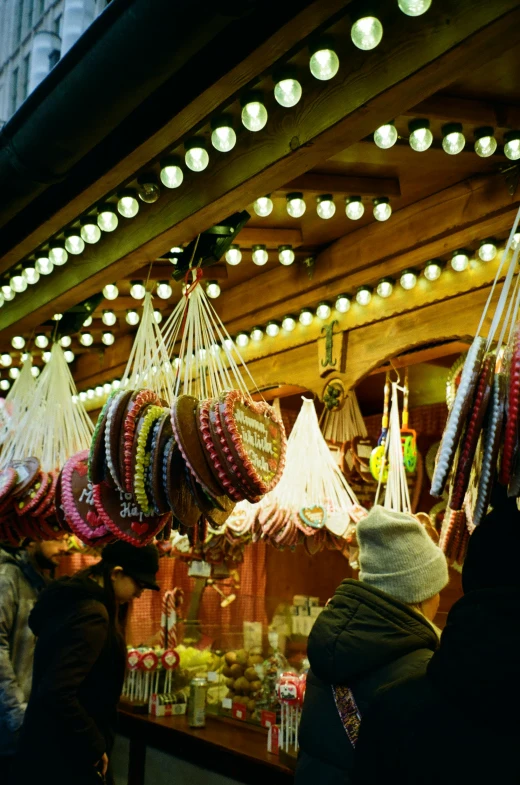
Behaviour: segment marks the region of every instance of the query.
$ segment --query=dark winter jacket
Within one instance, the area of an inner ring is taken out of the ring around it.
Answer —
[[[333,598],[315,622],[308,643],[308,653],[311,669],[308,675],[306,692],[300,728],[300,751],[295,781],[296,785],[338,785],[350,782],[354,751],[337,711],[331,685],[345,685],[351,688],[362,717],[380,689],[400,679],[422,673],[439,642],[437,633],[426,619],[401,602],[366,584],[353,580],[345,580],[338,588]]]
[[[520,617],[520,588],[495,588],[474,591],[461,598],[451,609],[438,651],[434,655],[423,677],[391,688],[382,695],[362,722],[356,757],[353,781],[356,785],[373,785],[396,782],[400,785],[448,785],[492,785],[519,785],[518,741],[520,734]]]
[[[59,579],[43,592],[30,617],[30,625],[37,638],[34,661],[33,686],[22,729],[14,781],[17,785],[34,785],[35,781],[56,785],[88,785],[101,782],[95,767],[105,752],[110,754],[115,732],[116,710],[123,683],[125,663],[125,649],[123,640],[110,622],[103,589],[92,579],[81,574],[75,577]]]
[[[15,751],[16,741],[23,719],[31,688],[34,647],[34,636],[29,627],[29,615],[35,604],[39,593],[45,586],[45,580],[33,567],[26,552],[21,551],[14,554],[0,549],[0,756],[12,755]]]

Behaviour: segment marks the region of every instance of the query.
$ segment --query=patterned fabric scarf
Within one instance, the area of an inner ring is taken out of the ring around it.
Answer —
[[[346,686],[338,686],[332,685],[333,695],[337,710],[350,742],[355,749],[358,738],[361,720],[361,716],[353,694],[350,688]]]

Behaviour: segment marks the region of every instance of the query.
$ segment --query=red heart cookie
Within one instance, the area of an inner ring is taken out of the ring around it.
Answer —
[[[88,479],[87,469],[88,451],[85,450],[71,457],[64,465],[61,475],[60,495],[61,499],[60,505],[64,516],[73,532],[85,543],[90,544],[109,533],[106,526],[97,524],[89,513],[95,513],[92,484]],[[57,512],[59,520],[62,512]]]
[[[221,467],[228,480],[226,487],[228,494],[231,498],[235,498],[233,493],[253,504],[259,502],[261,497],[252,487],[238,462],[234,456],[227,442],[221,420],[220,409],[220,404],[217,399],[210,407],[209,412],[209,417],[210,431],[213,444],[219,459]]]
[[[141,547],[152,541],[154,537],[167,522],[168,516],[145,516],[133,499],[131,494],[121,492],[110,487],[107,483],[93,485],[93,498],[96,511],[104,524],[118,539],[122,539],[136,546]],[[138,531],[136,531],[135,524],[137,524]]]

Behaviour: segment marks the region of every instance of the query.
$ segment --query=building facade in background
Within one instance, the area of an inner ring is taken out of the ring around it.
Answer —
[[[0,0],[0,128],[5,124],[35,87],[41,82],[56,63],[70,48],[94,19],[106,6],[110,0]]]

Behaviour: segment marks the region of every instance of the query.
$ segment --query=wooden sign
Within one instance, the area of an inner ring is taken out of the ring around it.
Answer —
[[[344,347],[345,341],[345,333],[341,331],[335,333],[334,329],[338,324],[338,320],[334,320],[328,324],[323,326],[321,332],[323,337],[318,338],[318,371],[320,376],[323,377],[333,372],[340,373],[344,371],[344,367],[345,351]]]

